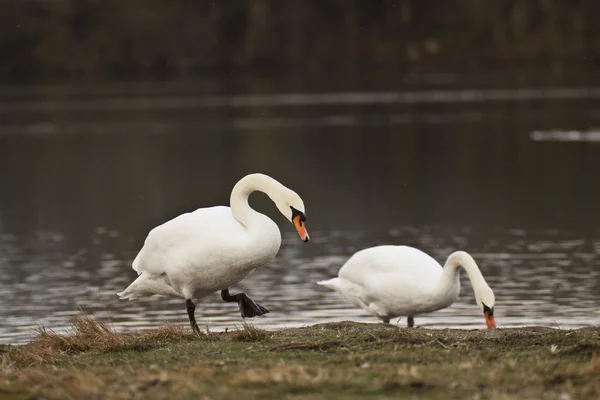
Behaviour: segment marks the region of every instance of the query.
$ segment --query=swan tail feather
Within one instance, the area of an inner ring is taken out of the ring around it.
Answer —
[[[136,298],[135,294],[130,292],[129,293],[127,289],[123,291],[116,294],[118,295],[121,300],[135,300]]]
[[[120,299],[129,300],[134,300],[139,297],[155,295],[172,295],[181,297],[181,294],[176,291],[166,280],[164,275],[153,275],[143,271],[136,280],[127,287],[124,291],[117,293]]]
[[[319,285],[327,288],[332,290],[339,291],[340,285],[340,278],[335,277],[337,278],[315,282]]]

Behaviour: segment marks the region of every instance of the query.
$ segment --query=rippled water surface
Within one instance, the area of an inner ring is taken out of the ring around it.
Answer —
[[[264,195],[252,196],[251,204],[277,221],[285,239],[276,261],[259,270],[231,291],[243,290],[272,312],[251,322],[261,327],[276,328],[342,320],[377,321],[336,294],[314,284],[333,275],[356,250],[380,244],[403,244],[419,247],[442,263],[452,251],[462,249],[472,253],[496,295],[496,320],[500,327],[535,325],[569,328],[600,324],[600,186],[600,146],[593,136],[600,125],[599,88],[558,85],[548,87],[480,88],[435,84],[382,91],[311,90],[284,92],[276,83],[233,87],[195,82],[183,85],[10,87],[0,91],[0,343],[24,342],[40,324],[62,332],[81,310],[110,318],[120,330],[151,328],[166,322],[188,324],[182,299],[155,297],[128,302],[115,296],[137,276],[130,266],[149,229],[177,215],[200,207],[228,203],[230,189],[244,174],[259,171],[272,175],[304,197],[312,241],[302,244],[286,221]],[[417,326],[484,328],[484,319],[475,303],[468,278],[463,272],[461,298],[450,308],[415,318]],[[241,326],[237,305],[226,304],[215,294],[197,302],[198,322],[215,330]]]

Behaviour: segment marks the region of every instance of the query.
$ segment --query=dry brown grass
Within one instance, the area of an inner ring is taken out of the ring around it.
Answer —
[[[299,365],[283,365],[272,366],[256,368],[248,368],[241,374],[235,384],[241,386],[249,384],[255,384],[259,383],[263,384],[282,383],[301,383],[312,384],[331,379],[332,371],[317,367],[311,367]]]
[[[33,341],[25,345],[17,347],[11,351],[3,355],[2,365],[32,365],[50,361],[59,356],[90,350],[104,351],[118,349],[126,345],[126,340],[124,336],[118,335],[108,323],[86,315],[75,317],[72,321],[72,326],[69,332],[63,335],[42,327],[37,330],[37,335]]]
[[[93,372],[83,371],[74,371],[56,376],[56,373],[38,367],[34,367],[23,371],[18,374],[12,374],[11,379],[14,375],[14,385],[23,385],[29,388],[33,392],[41,392],[48,393],[50,398],[63,399],[71,399],[92,398],[105,392],[107,381]]]
[[[88,315],[81,315],[74,318],[71,322],[71,329],[65,334],[59,334],[52,330],[42,327],[37,330],[37,336],[30,342],[21,346],[16,346],[2,355],[1,368],[30,366],[53,361],[59,357],[87,351],[91,351],[99,353],[116,352],[135,349],[143,350],[158,346],[161,342],[179,340],[192,340],[196,337],[188,330],[181,326],[165,325],[157,329],[131,334],[117,333],[109,323]]]
[[[269,340],[270,336],[269,332],[255,327],[255,326],[246,322],[243,322],[241,330],[235,331],[232,335],[232,340],[236,341],[245,342],[255,342]]]
[[[158,328],[144,331],[131,335],[133,337],[142,342],[160,341],[171,340],[192,340],[197,337],[203,338],[205,335],[196,336],[187,326],[179,325],[166,324]]]

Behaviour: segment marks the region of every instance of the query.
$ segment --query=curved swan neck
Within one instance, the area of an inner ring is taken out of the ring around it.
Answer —
[[[286,187],[274,179],[264,174],[256,173],[246,176],[236,183],[231,193],[230,200],[230,205],[233,216],[247,228],[250,221],[251,216],[257,212],[251,208],[248,202],[249,195],[256,190],[266,194],[277,204],[278,195]]]
[[[464,268],[472,285],[474,291],[477,292],[479,288],[488,287],[487,283],[484,278],[479,268],[473,258],[467,253],[463,251],[458,251],[451,254],[448,258],[444,266],[442,275],[440,279],[440,284],[444,285],[453,283],[458,279],[460,267]]]

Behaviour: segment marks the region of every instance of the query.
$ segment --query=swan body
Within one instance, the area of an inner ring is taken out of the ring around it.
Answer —
[[[231,195],[230,207],[222,206],[203,208],[179,216],[158,226],[150,231],[142,248],[133,262],[132,267],[138,274],[138,278],[122,292],[118,294],[121,299],[134,299],[155,294],[177,296],[186,299],[189,314],[194,305],[191,300],[201,298],[221,289],[224,301],[238,301],[243,317],[251,317],[268,311],[251,300],[244,294],[230,296],[227,289],[240,282],[256,269],[261,267],[273,260],[281,246],[281,236],[278,226],[268,217],[252,209],[248,203],[248,196],[254,191],[263,191],[274,201],[280,211],[295,225],[302,240],[306,242],[309,238],[305,225],[304,204],[298,195],[272,178],[262,174],[252,174],[243,178],[235,185]],[[193,310],[190,319],[193,329],[197,328],[192,320]],[[235,300],[226,300],[236,296]]]
[[[418,314],[428,313],[448,307],[458,298],[460,291],[459,271],[462,266],[467,271],[473,287],[477,303],[484,313],[489,328],[495,327],[493,312],[495,300],[493,292],[489,287],[472,257],[466,252],[460,251],[452,253],[448,258],[443,268],[435,259],[418,249],[406,246],[385,245],[362,250],[354,254],[340,269],[337,277],[329,280],[317,282],[318,284],[341,293],[347,300],[386,322],[391,318],[407,315],[409,326],[413,326],[413,317]]]
[[[133,268],[140,276],[121,297],[131,299],[142,296],[157,294],[170,294],[185,298],[202,298],[216,291],[232,286],[245,278],[254,270],[272,261],[280,248],[281,238],[279,228],[270,218],[258,213],[252,227],[260,231],[260,235],[254,237],[232,215],[230,207],[216,206],[218,207],[203,208],[179,216],[151,230],[143,247],[133,262]]]

